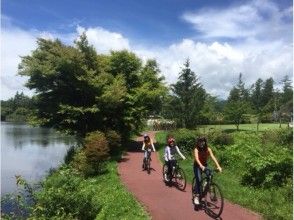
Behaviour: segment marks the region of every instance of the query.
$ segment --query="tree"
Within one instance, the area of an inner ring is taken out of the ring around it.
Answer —
[[[238,130],[239,130],[239,126],[243,119],[245,113],[246,113],[250,110],[250,106],[248,101],[248,94],[244,84],[242,80],[242,74],[239,74],[239,81],[236,87],[233,87],[233,88],[230,92],[227,103],[225,107],[225,117],[236,125],[237,129]]]
[[[146,110],[146,116],[151,115],[158,115],[161,113],[162,109],[163,100],[164,98],[167,94],[167,87],[163,84],[164,77],[160,75],[160,70],[156,61],[157,60],[147,60],[146,64],[145,65],[139,75],[141,87],[137,90],[137,94],[139,97],[140,102],[141,100],[141,105],[145,106]]]
[[[38,47],[28,56],[22,57],[22,61],[19,67],[19,74],[29,77],[26,86],[31,89],[35,89],[36,93],[35,97],[37,109],[35,116],[36,123],[70,133],[79,135],[83,137],[88,133],[98,130],[103,131],[114,130],[121,134],[124,141],[129,137],[131,132],[136,131],[142,125],[143,117],[147,109],[153,111],[144,105],[140,98],[139,92],[146,82],[140,78],[143,72],[142,61],[133,53],[125,50],[121,51],[112,51],[110,55],[101,55],[97,54],[93,47],[89,44],[85,34],[82,34],[78,40],[76,40],[74,46],[68,46],[63,44],[58,40],[53,40],[37,39]],[[161,83],[156,84],[152,84],[153,90],[161,89]],[[149,69],[156,71],[155,65],[150,65]]]
[[[286,103],[293,100],[293,94],[292,81],[290,80],[288,75],[286,75],[283,79],[282,81],[283,85],[282,101],[282,103]]]
[[[256,114],[257,130],[258,132],[259,128],[259,125],[261,121],[261,119],[263,115],[263,108],[264,106],[262,104],[262,91],[263,83],[262,79],[259,78],[253,86],[253,90],[251,98],[251,102],[253,107],[254,113]]]
[[[202,123],[200,124],[210,124],[216,122],[218,117],[217,116],[219,115],[217,111],[217,98],[208,94],[207,94],[205,98],[205,101],[202,109],[200,113],[201,113],[201,119]]]
[[[187,59],[182,70],[179,74],[178,81],[172,85],[172,90],[174,99],[173,104],[177,105],[174,110],[176,111],[176,115],[179,120],[181,127],[191,128],[195,127],[198,123],[200,118],[200,111],[202,110],[205,99],[205,91],[202,86],[198,81],[196,74],[190,69],[190,63],[188,59]]]

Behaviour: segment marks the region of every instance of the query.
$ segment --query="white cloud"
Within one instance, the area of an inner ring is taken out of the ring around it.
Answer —
[[[18,63],[19,64],[21,60],[20,56],[24,56],[29,54],[36,46],[35,37],[35,33],[29,33],[17,28],[8,30],[2,30],[1,37],[1,77],[0,75],[1,83],[1,99],[6,99],[11,97],[15,95],[16,91],[22,91],[26,94],[33,94],[29,90],[24,87],[24,84],[28,78],[19,76],[17,74]]]
[[[216,8],[202,9],[192,12],[187,12],[183,14],[182,18],[186,21],[192,24],[195,29],[200,32],[202,37],[207,38],[216,38],[220,37],[235,38],[251,38],[249,37],[259,38],[264,40],[269,39],[276,39],[291,38],[292,28],[292,7],[284,9],[282,9],[276,4],[268,0],[254,0],[241,5],[234,5],[224,9]]]
[[[90,28],[86,29],[78,25],[77,30],[78,34],[80,35],[84,32],[85,32],[90,43],[94,45],[95,48],[98,53],[109,53],[109,50],[117,50],[130,49],[130,47],[128,39],[124,38],[120,33],[111,32],[105,29],[100,27]]]
[[[198,29],[206,40],[202,42],[194,39],[183,39],[166,47],[138,45],[125,37],[120,33],[110,31],[100,27],[91,27],[87,28],[78,26],[75,32],[67,34],[21,30],[17,28],[2,29],[2,36],[1,43],[2,47],[1,72],[2,100],[11,97],[19,90],[24,89],[23,84],[25,79],[16,76],[17,66],[20,61],[19,55],[28,55],[36,46],[35,41],[37,36],[42,36],[48,38],[58,38],[67,44],[71,44],[84,31],[90,43],[94,46],[98,53],[109,53],[109,50],[116,50],[127,49],[133,51],[144,60],[154,58],[158,61],[162,73],[169,84],[176,81],[185,59],[189,58],[192,70],[197,74],[204,87],[209,93],[225,98],[232,87],[237,82],[238,74],[242,71],[247,87],[259,78],[266,79],[273,76],[275,82],[279,82],[285,74],[289,75],[293,73],[292,23],[287,20],[292,12],[289,8],[283,10],[271,2],[263,0],[258,0],[245,5],[233,6],[227,9],[205,9],[192,13],[185,13],[183,17]],[[222,42],[216,37],[224,37],[235,38],[235,41]]]

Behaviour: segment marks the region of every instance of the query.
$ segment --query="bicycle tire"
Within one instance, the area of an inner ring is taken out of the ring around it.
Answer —
[[[147,167],[147,173],[150,174],[150,158],[147,159],[147,165],[146,163]]]
[[[194,190],[195,192],[194,188],[196,180],[196,179],[197,178],[193,177],[191,189],[192,195],[193,198],[194,194]]]
[[[162,171],[162,175],[164,182],[166,182],[165,178],[165,174],[167,174],[168,168],[167,164],[164,164],[163,167]]]
[[[215,218],[217,218],[222,214],[224,206],[224,200],[222,191],[218,185],[216,183],[212,182],[208,190],[208,186],[206,190],[207,190],[206,194],[204,198],[205,208],[209,215],[210,215]]]
[[[179,167],[176,171],[175,174],[175,179],[177,184],[177,188],[181,190],[182,191],[184,191],[186,187],[186,177],[185,173],[183,169]]]

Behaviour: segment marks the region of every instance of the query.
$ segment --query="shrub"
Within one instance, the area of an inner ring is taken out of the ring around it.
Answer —
[[[251,186],[268,188],[272,187],[281,186],[285,185],[288,181],[288,179],[292,177],[292,160],[290,157],[291,155],[282,152],[282,150],[278,151],[274,153],[269,153],[266,155],[260,154],[256,157],[252,157],[246,161],[247,163],[248,172],[243,175],[242,180],[242,184]]]
[[[292,149],[293,141],[293,129],[280,129],[278,130],[269,130],[264,132],[262,136],[262,142],[264,145],[271,144],[276,144],[281,145],[290,149]]]
[[[210,131],[207,136],[208,136],[208,142],[217,145],[230,145],[234,143],[234,140],[231,134],[226,133],[219,130],[213,130],[215,131]]]
[[[84,142],[84,148],[83,148],[74,155],[72,163],[71,163],[74,169],[78,171],[86,177],[98,174],[101,174],[105,169],[104,163],[108,160],[109,156],[109,147],[108,142],[103,132],[95,131],[97,132],[92,132],[87,135]]]
[[[93,165],[90,163],[88,163],[84,148],[74,155],[73,159],[71,164],[73,168],[79,172],[81,174],[86,177],[94,175],[100,173],[98,172],[99,168],[95,169],[95,166],[91,166]]]
[[[186,154],[190,154],[193,149],[194,149],[195,143],[196,138],[200,136],[200,132],[196,130],[180,129],[168,134],[167,137],[174,137],[176,140],[177,145],[181,148],[181,151]]]
[[[94,219],[101,207],[95,201],[94,205],[94,193],[89,190],[83,190],[84,186],[83,185],[84,180],[79,175],[73,175],[73,171],[68,168],[62,168],[57,172],[52,175],[43,182],[43,188],[41,192],[36,193],[37,203],[33,211],[32,215],[33,219]]]
[[[97,172],[98,173],[102,171],[103,169],[103,162],[109,159],[109,147],[108,142],[103,132],[96,131],[88,134],[85,139],[85,144],[84,148],[87,161]]]
[[[120,151],[121,145],[121,137],[116,131],[112,130],[108,130],[105,135],[108,143],[109,144],[110,154],[112,155]]]

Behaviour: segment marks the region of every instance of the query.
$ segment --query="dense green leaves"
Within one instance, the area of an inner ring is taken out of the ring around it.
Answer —
[[[159,70],[155,61],[148,61],[143,68],[142,61],[135,54],[125,50],[121,51],[112,51],[110,55],[98,55],[92,46],[89,44],[85,34],[82,34],[80,38],[75,42],[75,46],[67,46],[63,44],[58,40],[53,40],[38,39],[38,47],[28,56],[22,57],[22,61],[19,67],[19,74],[29,77],[27,87],[36,91],[35,97],[37,109],[34,119],[36,123],[54,128],[74,134],[85,136],[86,133],[97,130],[105,131],[109,129],[120,132],[124,138],[129,137],[131,131],[135,131],[141,126],[143,117],[153,112],[159,112],[162,100],[166,90],[162,81],[164,79],[159,76]]]
[[[179,77],[177,82],[172,85],[172,89],[173,95],[170,106],[173,110],[180,126],[180,127],[191,128],[196,126],[200,121],[200,112],[203,107],[206,93],[202,86],[198,81],[196,74],[190,69],[190,63],[188,59],[184,65],[184,67],[180,73],[179,72]]]

